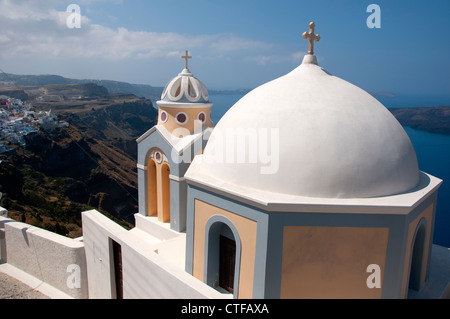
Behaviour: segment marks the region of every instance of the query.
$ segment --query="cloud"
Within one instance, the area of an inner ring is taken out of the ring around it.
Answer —
[[[81,28],[68,29],[66,22],[71,13],[54,9],[56,5],[66,4],[67,1],[50,0],[46,1],[16,0],[0,0],[0,18],[2,22],[2,34],[0,38],[0,58],[5,59],[18,56],[40,58],[59,57],[68,59],[75,58],[90,58],[94,57],[113,60],[134,59],[153,59],[167,57],[172,57],[185,49],[201,51],[205,55],[218,56],[233,52],[263,50],[271,48],[272,44],[244,38],[233,34],[187,35],[175,33],[158,33],[147,31],[131,31],[123,27],[115,29],[92,23],[87,16],[82,15]],[[84,3],[103,0],[83,0]]]
[[[292,59],[280,45],[257,40],[231,33],[199,34],[189,34],[174,32],[153,32],[149,30],[136,31],[122,26],[113,28],[94,23],[89,17],[89,3],[104,1],[106,6],[108,0],[76,0],[82,10],[81,28],[69,29],[65,23],[70,14],[64,10],[72,1],[54,0],[45,1],[25,0],[0,0],[0,69],[13,73],[26,74],[56,74],[73,78],[99,78],[163,86],[165,79],[170,79],[181,63],[180,57],[188,50],[195,60],[195,73],[205,81],[217,87],[224,85],[228,87],[245,86],[253,86],[266,78],[270,79],[271,66],[281,62],[293,63]],[[224,74],[229,75],[232,80],[228,80],[225,76],[217,77],[218,70]],[[243,75],[238,79],[233,75],[238,71]],[[260,72],[256,80],[251,75]],[[223,84],[228,81],[232,83]]]

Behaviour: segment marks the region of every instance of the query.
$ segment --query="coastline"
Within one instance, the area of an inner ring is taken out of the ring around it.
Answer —
[[[389,110],[397,119],[402,125],[411,127],[412,128],[438,134],[450,135],[450,106],[436,106],[434,107],[419,107],[389,108]]]

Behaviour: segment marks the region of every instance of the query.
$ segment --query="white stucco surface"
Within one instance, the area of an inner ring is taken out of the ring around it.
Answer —
[[[0,293],[8,298],[17,299],[75,299],[74,297],[67,294],[39,279],[25,272],[20,269],[9,264],[5,263],[6,264],[0,264],[0,273],[7,277],[5,278],[11,278],[16,280],[21,283],[18,287],[15,282],[11,282],[12,287],[4,287],[9,290]],[[8,280],[5,284],[6,284],[10,281]]]
[[[74,298],[87,298],[87,286],[86,267],[84,249],[83,243],[77,240],[68,238],[36,227],[6,218],[0,217],[0,224],[4,226],[5,239],[6,261],[8,264],[24,272],[49,285]],[[68,272],[69,266],[76,266],[79,271],[79,287],[72,285],[68,285],[68,279],[75,272]]]
[[[209,95],[205,85],[191,73],[189,69],[185,68],[178,75],[168,82],[161,96],[161,101],[156,102],[159,105],[170,106],[172,105],[177,107],[181,107],[178,102],[193,103],[193,105],[188,105],[188,107],[196,107],[196,103],[209,103]],[[174,105],[172,102],[176,102]]]
[[[205,149],[203,159],[197,156],[193,163],[200,162],[202,173],[226,183],[263,191],[291,195],[325,198],[362,198],[392,195],[409,191],[419,184],[419,172],[416,154],[408,136],[396,119],[379,101],[363,90],[329,73],[316,64],[312,56],[306,56],[303,63],[288,74],[256,88],[241,99],[227,112],[217,124]],[[230,148],[236,154],[251,152],[256,144],[258,160],[252,162],[247,154],[247,160],[240,164],[237,160],[223,158],[220,154],[230,154]],[[240,147],[238,143],[229,139],[231,133],[239,131],[250,132],[246,147]],[[196,171],[189,169],[186,177],[195,178]],[[278,129],[279,136],[272,140],[270,134]],[[257,141],[251,139],[251,132],[257,133]],[[270,158],[263,158],[260,152],[267,154]]]
[[[194,161],[185,176],[189,184],[200,187],[201,188],[245,203],[268,211],[283,212],[313,212],[371,214],[407,214],[429,196],[438,190],[443,181],[440,179],[423,172],[420,173],[420,181],[417,187],[408,192],[392,195],[369,198],[329,198],[313,197],[298,195],[293,195],[259,189],[242,185],[227,182],[209,174],[198,161]],[[195,158],[201,159],[202,155],[199,155]]]
[[[200,149],[197,151],[201,151],[202,146],[201,141],[203,139],[207,139],[211,133],[213,129],[209,127],[200,127],[201,131],[190,134],[185,136],[181,138],[174,135],[169,132],[164,126],[160,125],[156,125],[153,127],[136,140],[139,143],[151,134],[157,130],[165,140],[172,146],[173,150],[176,154],[180,154],[183,152],[194,143],[201,143],[197,144]]]
[[[164,298],[184,299],[223,298],[223,294],[208,286],[184,271],[178,263],[174,255],[170,257],[170,254],[176,254],[179,247],[179,241],[183,242],[183,235],[174,236],[165,227],[156,232],[157,224],[147,225],[146,229],[139,228],[128,231],[123,228],[96,211],[83,212],[83,228],[84,234],[83,238],[85,245],[88,270],[89,297],[93,299],[104,298],[114,298],[112,281],[114,276],[110,241],[113,240],[122,246],[123,294],[125,299],[159,299]],[[140,224],[147,224],[141,220]]]

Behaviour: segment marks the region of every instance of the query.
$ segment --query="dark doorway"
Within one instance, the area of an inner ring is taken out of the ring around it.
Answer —
[[[412,254],[411,261],[409,283],[409,289],[413,289],[420,292],[421,286],[421,278],[422,278],[424,254],[425,249],[426,233],[425,225],[421,225],[418,230],[413,244]]]
[[[220,236],[220,249],[219,272],[219,286],[232,293],[234,292],[234,279],[235,271],[236,249],[236,245],[235,241],[228,238],[224,236]]]
[[[116,299],[123,299],[123,282],[122,261],[122,256],[121,245],[114,241],[112,241],[113,255],[113,265],[114,271],[115,287]]]

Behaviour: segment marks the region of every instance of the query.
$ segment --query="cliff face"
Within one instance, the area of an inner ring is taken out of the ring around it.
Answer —
[[[438,106],[434,107],[428,107],[406,108],[394,108],[390,110],[401,124],[412,128],[440,134],[450,134],[450,106]]]
[[[2,90],[0,90],[0,95],[3,95],[18,99],[20,99],[23,101],[27,101],[28,99],[28,94],[26,94],[24,90],[19,90],[11,88],[6,88]]]
[[[13,218],[73,237],[81,235],[81,211],[94,208],[129,227],[134,221],[134,214],[138,212],[137,191],[137,174],[136,163],[137,147],[136,138],[156,124],[157,112],[149,100],[130,95],[105,95],[100,98],[84,96],[82,102],[78,99],[73,101],[32,103],[38,108],[54,110],[60,120],[70,123],[69,127],[58,129],[52,133],[41,132],[33,135],[28,135],[26,139],[27,145],[26,149],[17,147],[15,151],[0,156],[0,191],[3,195],[0,205],[8,209]]]
[[[131,94],[153,100],[159,98],[163,90],[163,87],[153,87],[149,85],[139,84],[133,84],[125,82],[106,80],[97,80],[87,79],[83,80],[79,79],[72,79],[66,78],[56,75],[24,75],[6,74],[0,72],[0,82],[22,86],[33,87],[51,85],[49,86],[73,84],[84,84],[95,85],[106,88],[109,93]]]

